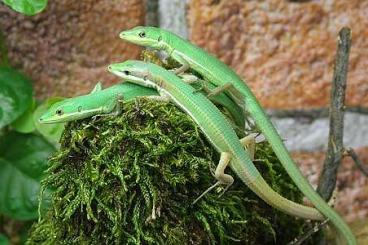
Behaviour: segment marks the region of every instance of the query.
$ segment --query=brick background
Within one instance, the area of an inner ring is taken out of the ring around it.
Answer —
[[[144,23],[144,0],[116,0],[110,1],[100,0],[96,1],[92,0],[77,1],[69,0],[61,0],[59,1],[49,1],[48,5],[44,11],[33,17],[27,17],[15,12],[0,3],[0,29],[5,35],[10,53],[9,57],[12,65],[20,69],[34,80],[37,97],[41,99],[54,95],[63,96],[72,96],[86,93],[91,90],[96,82],[102,80],[105,86],[111,85],[116,78],[106,71],[107,64],[137,57],[140,49],[136,46],[128,44],[119,39],[118,35],[120,31]]]
[[[230,0],[226,1],[208,0],[192,0],[189,4],[188,20],[190,29],[190,39],[198,45],[215,54],[237,71],[250,85],[252,89],[265,107],[275,109],[300,109],[324,107],[328,104],[330,83],[332,78],[332,69],[336,46],[336,37],[341,27],[347,25],[352,28],[353,40],[351,51],[347,95],[347,104],[351,106],[368,106],[368,83],[365,75],[368,62],[368,34],[367,23],[368,1],[353,0],[349,1],[334,0],[328,1],[282,1],[278,0],[254,1]]]

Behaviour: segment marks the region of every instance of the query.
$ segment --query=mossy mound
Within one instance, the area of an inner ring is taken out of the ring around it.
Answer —
[[[191,202],[216,181],[211,173],[215,169],[219,155],[206,140],[200,130],[188,116],[171,103],[143,100],[138,100],[134,102],[125,104],[123,113],[117,117],[102,117],[94,120],[88,119],[68,124],[61,140],[62,147],[51,159],[47,177],[43,182],[43,186],[54,189],[51,208],[41,221],[32,228],[28,244],[227,244],[237,242],[249,244],[284,244],[301,234],[305,222],[279,212],[267,205],[248,189],[239,179],[235,178],[235,184],[220,198],[221,187],[211,192],[193,206]],[[270,185],[286,197],[301,203],[302,196],[291,181],[266,143],[257,144],[256,164]]]

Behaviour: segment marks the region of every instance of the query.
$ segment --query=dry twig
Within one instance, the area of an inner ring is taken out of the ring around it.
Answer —
[[[331,91],[330,118],[330,127],[328,145],[327,154],[319,181],[317,191],[327,202],[330,198],[336,185],[337,170],[341,162],[344,149],[343,144],[344,111],[345,107],[344,103],[345,99],[346,80],[347,76],[349,56],[351,43],[351,31],[349,27],[344,27],[339,31],[338,45],[335,62],[333,79]]]
[[[343,157],[344,148],[343,143],[343,132],[344,120],[346,80],[347,76],[349,56],[351,41],[351,31],[349,27],[344,27],[339,31],[338,45],[336,54],[334,71],[331,92],[329,115],[330,120],[328,146],[326,157],[321,175],[319,181],[317,192],[321,195],[324,200],[328,201],[331,197],[335,188],[336,183],[337,171]],[[288,244],[300,244],[322,228],[329,220],[325,220],[290,243]],[[325,241],[322,236],[319,244],[325,244]]]
[[[325,220],[317,224],[311,229],[307,232],[303,234],[299,237],[288,243],[288,245],[299,245],[301,244],[311,236],[315,233],[317,232],[328,223],[329,219],[325,219]]]
[[[364,167],[358,156],[355,151],[351,148],[347,148],[346,150],[345,148],[346,155],[350,156],[359,170],[361,171],[364,176],[368,177],[368,169]]]

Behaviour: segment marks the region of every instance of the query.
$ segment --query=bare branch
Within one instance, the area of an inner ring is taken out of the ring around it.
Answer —
[[[301,244],[311,236],[315,233],[317,232],[324,226],[328,223],[329,219],[325,219],[325,220],[320,223],[319,223],[307,232],[303,234],[299,237],[288,243],[288,245],[299,245]]]
[[[364,167],[358,156],[355,151],[351,148],[347,148],[346,150],[346,154],[350,156],[354,162],[357,167],[362,173],[364,175],[367,177],[368,177],[368,169]]]
[[[345,104],[344,106],[347,74],[348,70],[348,65],[351,42],[351,30],[347,27],[343,27],[339,33],[338,44],[335,62],[334,72],[331,93],[331,99],[329,116],[330,118],[330,127],[328,145],[327,154],[319,181],[317,191],[326,201],[329,200],[335,188],[336,182],[337,170],[341,162],[344,148],[343,145],[343,138],[344,114]]]

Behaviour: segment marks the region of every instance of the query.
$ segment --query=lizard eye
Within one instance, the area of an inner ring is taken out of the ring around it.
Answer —
[[[162,36],[159,36],[158,38],[158,42],[160,42],[162,40]]]
[[[130,75],[130,72],[126,70],[122,72],[126,75]]]
[[[144,38],[146,35],[144,31],[140,32],[139,35],[138,33],[139,37]]]
[[[82,106],[79,106],[78,108],[78,112],[81,112],[82,110]]]
[[[63,110],[59,109],[57,111],[56,109],[56,114],[60,116],[63,114]]]

